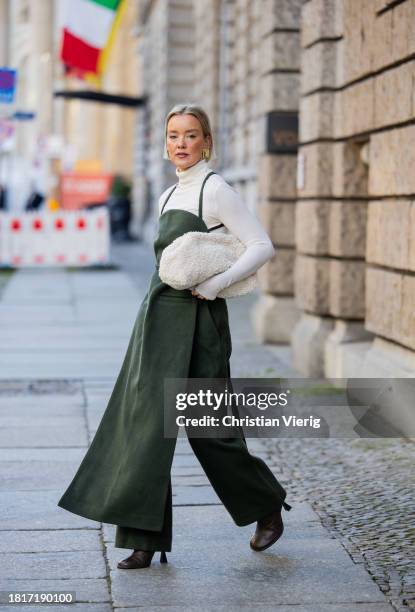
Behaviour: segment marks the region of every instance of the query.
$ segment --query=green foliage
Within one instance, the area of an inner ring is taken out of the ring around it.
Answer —
[[[127,178],[121,175],[114,175],[112,182],[111,189],[111,196],[116,198],[125,199],[130,198],[132,186],[131,181]]]

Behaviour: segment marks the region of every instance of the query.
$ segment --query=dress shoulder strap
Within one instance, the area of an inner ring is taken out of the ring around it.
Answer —
[[[207,174],[202,183],[202,184],[199,197],[199,209],[198,214],[200,218],[202,218],[203,202],[203,192],[205,184],[209,177],[217,173],[213,171],[212,171]]]
[[[224,224],[222,223],[219,224],[214,226],[210,228],[208,228],[208,232],[210,232],[221,227],[224,227]]]
[[[176,183],[169,193],[163,204],[160,214],[160,217],[169,199],[174,191],[178,185],[178,183]]]

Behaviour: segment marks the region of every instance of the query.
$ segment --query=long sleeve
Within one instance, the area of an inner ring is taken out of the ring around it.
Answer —
[[[211,277],[194,288],[200,295],[213,301],[221,290],[240,280],[254,273],[275,254],[275,249],[267,233],[257,218],[248,208],[238,193],[227,183],[223,182],[218,187],[215,194],[215,199],[217,207],[217,217],[227,228],[233,234],[246,245],[246,250],[228,270]]]

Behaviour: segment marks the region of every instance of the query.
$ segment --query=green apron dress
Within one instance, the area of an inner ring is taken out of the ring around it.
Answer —
[[[226,299],[203,300],[192,295],[190,290],[176,290],[161,281],[158,274],[159,261],[164,248],[179,236],[191,231],[207,232],[217,227],[208,229],[202,217],[203,191],[206,180],[215,172],[210,172],[203,180],[200,191],[198,216],[186,210],[171,209],[163,213],[165,205],[177,186],[173,187],[163,205],[159,221],[159,230],[154,244],[156,267],[147,292],[140,306],[121,368],[105,411],[91,444],[72,481],[58,502],[58,506],[81,516],[100,522],[117,525],[116,546],[129,548],[132,544],[155,545],[154,550],[171,550],[171,466],[177,439],[164,437],[164,414],[163,410],[164,378],[230,378],[229,361],[232,349]],[[250,455],[244,437],[222,439],[206,438],[189,438],[190,443],[214,489],[237,525],[250,524],[280,507],[291,508],[284,502],[286,491],[261,459]]]

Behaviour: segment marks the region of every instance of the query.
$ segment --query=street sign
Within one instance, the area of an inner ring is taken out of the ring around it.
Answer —
[[[17,111],[13,113],[12,118],[12,119],[20,121],[26,121],[34,119],[36,115],[37,114],[31,111]]]
[[[4,103],[9,104],[13,103],[15,94],[16,84],[17,71],[13,69],[4,68],[0,68],[0,103]]]

